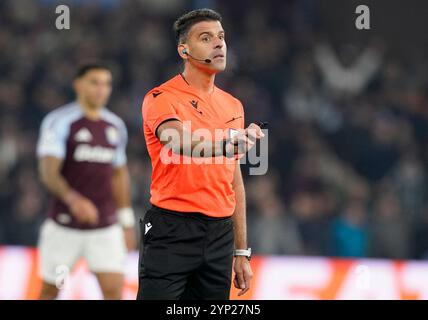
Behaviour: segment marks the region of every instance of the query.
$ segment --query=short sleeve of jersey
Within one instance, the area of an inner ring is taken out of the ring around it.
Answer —
[[[166,120],[173,119],[181,120],[176,111],[176,109],[171,98],[170,94],[167,92],[158,91],[158,92],[149,93],[145,98],[143,103],[142,110],[142,115],[145,125],[147,125],[151,132],[156,133],[158,126]]]
[[[126,125],[121,121],[119,126],[118,127],[120,137],[119,140],[116,151],[115,156],[113,160],[113,166],[116,167],[120,167],[126,164],[127,163],[126,148],[128,140],[128,135]]]
[[[64,122],[61,118],[56,117],[52,114],[46,116],[42,122],[38,139],[36,151],[38,157],[51,156],[62,159],[65,158],[66,152],[66,143],[67,137],[69,130],[69,124]]]

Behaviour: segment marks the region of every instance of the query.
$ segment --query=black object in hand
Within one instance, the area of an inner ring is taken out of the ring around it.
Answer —
[[[268,122],[258,122],[257,125],[262,129],[268,126]]]

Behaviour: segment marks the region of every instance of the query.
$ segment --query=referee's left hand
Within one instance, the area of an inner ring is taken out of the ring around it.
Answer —
[[[250,263],[246,257],[242,256],[238,256],[235,258],[234,265],[234,270],[235,274],[234,281],[234,285],[237,289],[241,289],[242,290],[238,293],[238,297],[246,293],[250,288],[251,278],[252,280],[253,275]]]
[[[227,157],[231,158],[238,154],[244,154],[254,147],[256,141],[264,137],[265,135],[257,124],[252,123],[245,129],[241,129],[237,130],[236,134],[232,137],[226,145],[225,149],[225,153]]]

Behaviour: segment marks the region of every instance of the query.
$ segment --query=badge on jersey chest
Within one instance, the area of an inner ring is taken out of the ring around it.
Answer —
[[[87,128],[81,128],[74,136],[75,141],[80,142],[90,142],[93,138],[92,134],[90,132]]]
[[[110,126],[106,128],[106,137],[108,142],[113,145],[117,145],[119,142],[119,135],[118,130],[114,127]]]

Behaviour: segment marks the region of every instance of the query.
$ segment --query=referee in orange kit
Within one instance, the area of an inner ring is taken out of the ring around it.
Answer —
[[[215,75],[226,68],[226,51],[225,33],[221,24],[221,16],[211,9],[198,9],[181,16],[174,24],[177,40],[177,50],[184,63],[184,71],[151,91],[145,96],[142,108],[144,134],[153,169],[151,187],[151,207],[141,222],[141,244],[139,267],[139,287],[137,299],[229,299],[232,269],[232,264],[235,275],[234,282],[241,295],[249,290],[252,274],[250,265],[251,249],[247,247],[245,193],[240,167],[238,159],[254,146],[256,140],[264,136],[259,126],[253,123],[244,130],[244,111],[240,101],[214,85]]]

